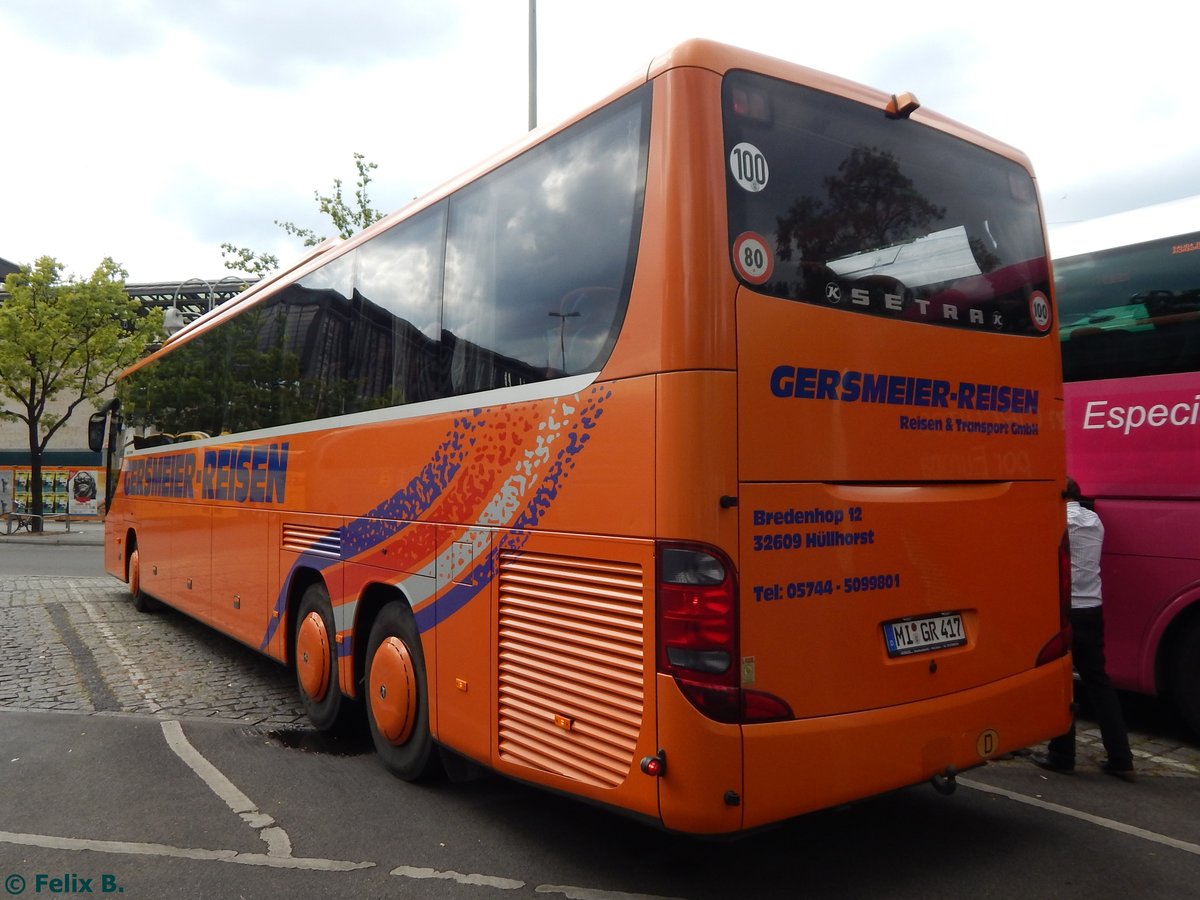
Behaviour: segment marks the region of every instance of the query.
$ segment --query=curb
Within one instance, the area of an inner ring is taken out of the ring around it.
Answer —
[[[103,526],[86,526],[69,532],[56,530],[39,534],[32,534],[21,532],[10,534],[0,533],[0,546],[11,544],[18,545],[89,546],[103,546],[104,542]]]

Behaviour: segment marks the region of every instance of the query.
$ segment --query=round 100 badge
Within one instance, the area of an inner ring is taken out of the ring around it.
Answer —
[[[766,158],[755,145],[745,142],[740,142],[732,149],[729,159],[731,174],[743,189],[752,193],[761,192],[766,186],[769,179],[769,168]]]
[[[1029,297],[1029,304],[1031,320],[1038,331],[1044,333],[1048,331],[1051,324],[1051,312],[1050,303],[1045,293],[1035,290]]]

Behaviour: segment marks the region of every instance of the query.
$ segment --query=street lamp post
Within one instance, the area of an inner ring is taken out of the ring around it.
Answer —
[[[536,38],[536,0],[529,0],[528,9],[528,52],[529,56],[528,93],[528,125],[530,132],[537,126],[537,61]]]
[[[581,312],[577,311],[566,313],[551,311],[547,314],[551,317],[556,317],[560,318],[560,351],[562,355],[562,362],[561,371],[566,372],[565,359],[565,322],[567,318],[573,318],[582,316]]]

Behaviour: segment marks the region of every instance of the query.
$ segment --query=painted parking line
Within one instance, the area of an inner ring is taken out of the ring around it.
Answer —
[[[448,880],[461,884],[488,887],[503,890],[517,890],[525,887],[525,882],[501,877],[478,874],[465,874],[450,870],[437,870],[429,868],[408,866],[399,866],[391,871],[390,875],[405,877],[418,880]]]
[[[325,871],[348,871],[375,866],[370,862],[354,862],[314,858],[282,857],[241,852],[233,850],[214,850],[176,847],[157,843],[96,840],[0,831],[0,843],[58,850],[99,852],[103,853],[216,861],[265,867]]]
[[[184,848],[149,842],[113,841],[0,831],[0,842],[49,849],[217,861],[264,867],[342,872],[374,867],[376,863],[293,856],[290,838],[281,828],[222,773],[197,751],[186,738],[178,721],[168,720],[160,723],[166,742],[181,760],[249,826],[256,831],[267,846],[266,853],[248,853],[225,849]]]
[[[267,856],[283,858],[292,857],[291,841],[286,832],[276,824],[271,816],[262,812],[241,790],[194,748],[183,733],[180,723],[174,720],[161,722],[161,727],[168,744],[173,751],[235,813],[248,825],[259,833],[259,837],[268,845]]]
[[[525,887],[525,882],[501,877],[478,874],[465,874],[450,870],[445,871],[419,867],[400,866],[390,871],[391,875],[420,880],[449,880],[460,884],[485,887],[501,890],[518,890]],[[558,885],[539,885],[534,888],[535,893],[562,896],[570,900],[679,900],[675,898],[636,893],[602,890],[576,886]]]
[[[1007,798],[1034,807],[1091,823],[1101,827],[1196,855],[1200,855],[1200,845],[1174,838],[1104,817],[1094,815],[1016,792],[989,785],[969,779],[958,777],[956,783],[971,789]]]

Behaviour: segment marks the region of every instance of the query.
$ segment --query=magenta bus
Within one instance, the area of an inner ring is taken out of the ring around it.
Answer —
[[[1102,573],[1106,615],[1106,651],[1109,674],[1119,689],[1172,699],[1190,728],[1200,735],[1200,196],[1196,197],[1088,221],[1056,230],[1051,237],[1064,369],[1068,467],[1086,495],[1093,497],[1106,528]]]

